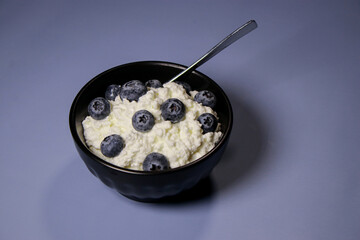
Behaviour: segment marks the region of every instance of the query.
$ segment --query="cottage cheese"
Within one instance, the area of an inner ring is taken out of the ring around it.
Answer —
[[[95,120],[88,115],[83,121],[84,135],[88,146],[93,153],[99,157],[115,165],[136,170],[142,170],[142,163],[146,156],[152,152],[157,152],[166,156],[172,169],[186,164],[199,158],[204,155],[212,149],[222,136],[219,123],[216,131],[202,134],[201,124],[197,120],[198,116],[206,112],[217,116],[215,112],[209,107],[203,106],[192,99],[196,95],[197,91],[192,91],[190,97],[186,92],[182,86],[172,82],[166,84],[161,88],[150,88],[148,92],[139,98],[138,102],[134,101],[130,102],[127,99],[121,100],[119,96],[113,101],[109,101],[111,105],[111,114],[102,120]],[[161,104],[169,98],[177,98],[183,102],[186,107],[186,113],[184,118],[180,122],[173,124],[169,121],[164,121],[161,116],[161,112],[160,108]],[[105,137],[112,134],[118,134],[125,140],[125,147],[119,155],[113,158],[105,157],[100,150],[100,144]],[[136,131],[132,125],[132,117],[135,112],[144,109],[152,113],[155,119],[155,125],[150,131],[145,133]]]

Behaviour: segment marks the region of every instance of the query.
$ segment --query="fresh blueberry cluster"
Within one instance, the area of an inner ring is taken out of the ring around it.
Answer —
[[[145,160],[143,162],[143,170],[146,171],[154,171],[165,170],[170,169],[170,165],[168,160],[163,154],[154,152],[146,156]]]
[[[133,115],[132,120],[132,124],[135,130],[142,132],[147,132],[151,130],[155,124],[155,121],[154,117],[149,111],[145,110],[139,110]]]
[[[101,144],[100,148],[103,155],[111,158],[116,156],[120,154],[120,153],[123,149],[125,147],[125,143],[123,139],[120,135],[115,134],[105,137],[104,139],[101,143]]]
[[[126,99],[129,101],[136,101],[147,92],[147,88],[159,88],[163,86],[159,80],[153,79],[148,81],[144,84],[138,80],[132,80],[126,83],[122,86],[116,84],[112,84],[108,86],[105,92],[105,98],[101,97],[98,97],[91,101],[88,107],[88,112],[91,117],[96,120],[101,120],[107,117],[111,111],[111,105],[109,101],[114,101],[118,95],[122,100]],[[185,117],[186,108],[183,102],[176,98],[169,98],[160,107],[162,117],[165,121],[169,121],[172,123],[178,123]],[[125,141],[119,134],[113,134],[104,138],[100,147],[101,153],[105,156],[111,158],[118,156],[125,147]],[[148,110],[139,110],[132,116],[132,125],[135,130],[141,132],[147,132],[151,130],[155,124],[155,118]],[[160,153],[152,152],[143,160],[143,171],[157,171],[170,169],[170,165],[168,159]],[[199,121],[204,134],[216,131],[218,120],[212,113],[204,113],[199,116],[197,120]],[[216,104],[216,96],[210,91],[206,90],[202,90],[195,95],[194,100],[204,106],[214,108]],[[181,81],[174,81],[178,84],[184,87],[185,91],[190,95],[191,88],[189,84]]]
[[[163,86],[161,82],[160,81],[156,79],[151,79],[153,80],[148,80],[145,84],[146,87],[159,88]]]
[[[204,106],[208,106],[212,108],[214,108],[216,104],[216,100],[217,100],[215,95],[210,91],[206,90],[201,90],[203,91],[200,91],[195,95],[194,100],[199,103],[200,103]]]
[[[88,112],[91,117],[96,120],[100,120],[106,118],[110,113],[111,107],[109,101],[104,98],[100,97],[96,97],[98,98],[93,99],[88,106]]]
[[[197,120],[201,123],[201,127],[203,131],[203,134],[205,134],[209,132],[213,132],[215,131],[218,124],[218,122],[216,118],[213,114],[209,113],[204,113],[200,115]]]
[[[176,123],[182,120],[182,119],[185,115],[185,105],[178,99],[174,98],[170,98],[163,103],[160,108],[161,110],[161,114],[164,120],[168,120],[172,122],[172,123]]]
[[[121,99],[126,99],[130,101],[138,101],[139,98],[146,93],[147,89],[145,85],[140,81],[138,80],[133,80],[126,83],[121,87],[120,92],[119,94]]]
[[[105,97],[107,100],[111,100],[114,101],[117,95],[118,96],[120,93],[121,86],[119,85],[113,84],[108,86],[105,92]]]

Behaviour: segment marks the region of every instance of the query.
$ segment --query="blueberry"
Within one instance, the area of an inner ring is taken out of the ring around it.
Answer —
[[[155,121],[154,117],[149,111],[145,110],[139,110],[133,115],[132,120],[132,124],[135,130],[142,132],[146,132],[151,130],[153,127],[155,123]]]
[[[200,103],[204,106],[208,106],[212,108],[214,108],[216,104],[216,97],[212,92],[207,90],[204,90],[199,92],[195,95],[194,100],[199,103]]]
[[[111,158],[116,156],[120,154],[120,153],[123,149],[125,145],[123,138],[119,135],[115,134],[105,137],[104,139],[101,143],[100,149],[103,155]]]
[[[203,131],[203,134],[210,132],[214,132],[216,129],[218,124],[218,120],[217,119],[213,114],[209,113],[204,113],[200,115],[197,120],[201,123],[201,127]]]
[[[145,84],[146,87],[157,88],[159,88],[163,86],[161,82],[160,81],[156,79],[151,79],[153,80],[148,80]]]
[[[98,98],[93,99],[88,106],[88,112],[91,117],[96,120],[100,120],[105,118],[106,117],[110,114],[111,107],[109,101],[104,98],[100,97],[96,97]]]
[[[141,81],[137,80],[131,80],[123,85],[120,90],[120,95],[121,99],[126,99],[130,101],[138,101],[139,98],[146,93],[147,89],[143,83]]]
[[[192,91],[192,90],[191,86],[187,83],[182,81],[176,81],[178,80],[174,81],[176,83],[182,86],[183,86],[184,90],[185,88],[186,93],[190,95],[190,91]]]
[[[168,159],[163,155],[159,153],[153,152],[146,156],[146,157],[144,161],[143,162],[143,170],[146,171],[158,171],[170,169],[170,165]]]
[[[105,98],[108,100],[112,100],[113,102],[118,95],[119,95],[120,91],[120,85],[113,84],[108,86],[105,92]]]
[[[174,98],[170,98],[163,103],[160,108],[161,110],[161,115],[165,121],[168,120],[174,123],[181,121],[181,120],[185,115],[185,105],[178,99]]]

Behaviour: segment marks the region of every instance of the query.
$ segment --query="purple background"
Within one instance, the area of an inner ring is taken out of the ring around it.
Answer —
[[[316,1],[268,1],[262,0],[240,1],[145,1],[27,1],[1,0],[0,5],[0,128],[0,190],[0,239],[204,239],[248,239],[295,240],[299,239],[360,240],[360,4],[358,0]],[[148,204],[132,201],[109,189],[89,173],[75,150],[68,126],[68,113],[73,99],[82,86],[98,73],[117,65],[140,60],[163,60],[188,65],[192,63],[224,37],[250,19],[255,19],[260,27],[197,69],[212,78],[226,91],[233,105],[235,115],[233,133],[225,156],[206,183],[192,192],[195,196],[185,201],[163,204]]]

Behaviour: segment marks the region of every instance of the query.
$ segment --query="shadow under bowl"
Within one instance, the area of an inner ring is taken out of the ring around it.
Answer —
[[[114,67],[98,75],[88,82],[78,93],[73,102],[70,110],[69,121],[70,129],[77,151],[91,173],[97,177],[107,186],[116,190],[121,194],[131,199],[148,202],[153,202],[169,196],[173,196],[196,185],[202,179],[208,176],[217,163],[219,162],[228,143],[232,127],[233,117],[231,105],[227,96],[220,86],[211,79],[198,71],[194,71],[181,80],[189,83],[193,90],[202,90],[206,89],[211,91],[217,96],[217,106],[213,109],[217,112],[221,125],[221,129],[223,136],[213,149],[202,157],[186,165],[177,168],[156,172],[149,172],[133,170],[120,167],[101,159],[92,153],[87,146],[83,133],[83,129],[82,122],[88,114],[87,109],[89,102],[96,97],[104,96],[106,88],[111,84],[118,84],[123,85],[125,82],[136,79],[145,82],[151,79],[157,79],[164,83],[179,73],[187,67],[174,63],[159,61],[143,61],[130,63]]]

